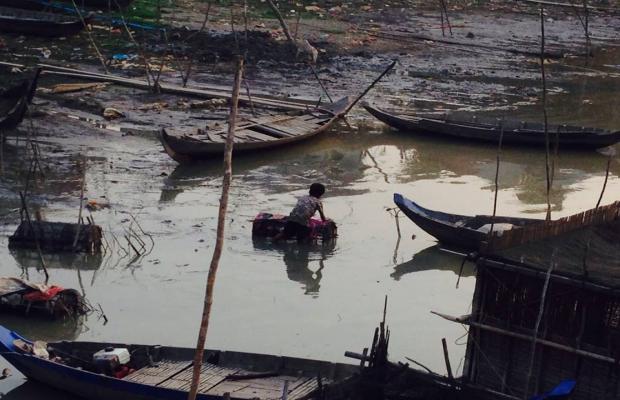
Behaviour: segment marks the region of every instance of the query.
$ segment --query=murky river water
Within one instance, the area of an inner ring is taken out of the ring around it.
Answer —
[[[444,369],[440,338],[447,337],[453,365],[461,367],[465,348],[464,329],[430,314],[431,309],[457,315],[469,313],[475,280],[472,266],[466,268],[458,290],[455,286],[461,257],[437,249],[434,239],[401,215],[399,241],[394,217],[385,210],[393,206],[392,193],[401,193],[430,208],[461,214],[491,213],[493,205],[496,147],[438,140],[393,132],[368,119],[350,121],[360,129],[339,128],[315,140],[289,148],[235,159],[225,246],[217,282],[207,347],[343,361],[344,350],[358,351],[369,345],[374,328],[381,317],[384,297],[388,296],[388,322],[392,332],[390,357],[397,361],[409,356],[442,373]],[[116,251],[100,258],[67,257],[48,261],[52,282],[82,290],[92,304],[100,304],[110,321],[106,324],[94,315],[82,324],[50,323],[0,315],[0,323],[27,336],[51,340],[71,339],[194,346],[197,333],[207,269],[213,247],[222,170],[219,162],[191,167],[178,166],[163,153],[160,144],[154,139],[100,132],[86,135],[63,134],[50,117],[40,125],[57,136],[53,140],[42,137],[49,172],[43,186],[47,198],[34,197],[32,201],[41,204],[48,220],[76,221],[80,174],[67,166],[79,159],[78,151],[87,155],[86,197],[109,201],[110,208],[92,213],[95,221],[119,236],[133,214],[156,243],[151,253],[133,262]],[[251,219],[260,211],[287,213],[314,180],[324,182],[328,188],[324,201],[326,214],[338,222],[340,236],[335,244],[327,246],[272,245],[251,241]],[[504,148],[500,170],[499,215],[542,217],[546,209],[544,151],[527,148]],[[555,218],[594,207],[603,184],[607,158],[595,152],[560,152],[551,200]],[[588,102],[569,97],[553,99],[551,117],[591,122],[591,109],[610,111],[596,121],[602,126],[618,127],[618,116],[613,113],[616,90],[587,87]],[[32,254],[7,250],[7,239],[18,223],[14,213],[5,215],[0,238],[0,276],[23,276],[35,281],[43,280]],[[48,389],[24,381],[16,372],[13,377],[0,382],[0,392],[15,400],[50,394]],[[3,185],[3,213],[16,206],[15,193],[17,178],[11,174],[11,163],[20,163],[20,155],[4,160],[8,175]],[[614,160],[603,203],[614,201],[620,196],[620,165]]]

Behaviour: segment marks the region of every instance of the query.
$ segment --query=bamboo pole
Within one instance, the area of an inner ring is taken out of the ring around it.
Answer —
[[[543,315],[545,310],[546,302],[546,298],[550,281],[551,274],[554,268],[553,254],[552,259],[547,273],[542,292],[539,309],[537,317],[531,342],[531,352],[526,383],[526,386],[524,392],[524,400],[528,398],[528,394],[531,384],[532,375],[534,364],[536,352],[536,342],[538,338],[538,334]]]
[[[543,118],[545,138],[545,159],[546,181],[546,196],[547,206],[546,221],[551,221],[551,210],[550,197],[552,181],[550,162],[550,144],[548,128],[547,101],[546,90],[547,92],[546,84],[545,61],[544,53],[545,49],[545,35],[544,12],[544,6],[541,4],[540,9],[541,43],[540,60],[542,87],[542,96]]]
[[[193,370],[191,386],[188,395],[188,400],[195,400],[200,380],[200,372],[202,364],[204,350],[213,300],[213,292],[215,283],[216,275],[224,244],[225,219],[228,205],[229,190],[232,178],[232,155],[236,118],[237,120],[238,101],[243,71],[243,60],[240,56],[237,60],[236,72],[234,81],[227,139],[226,140],[224,156],[224,172],[218,218],[216,241],[214,250],[209,270],[206,288],[201,322],[195,354],[193,362]]]
[[[588,351],[550,341],[545,339],[535,338],[527,334],[523,334],[481,323],[472,321],[465,317],[456,317],[433,311],[430,312],[449,321],[471,326],[472,327],[506,336],[528,341],[533,341],[538,344],[575,354],[588,358],[614,364],[616,364],[617,360],[613,358]]]

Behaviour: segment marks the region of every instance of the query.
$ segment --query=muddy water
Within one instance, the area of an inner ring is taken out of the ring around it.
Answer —
[[[392,330],[391,356],[395,361],[410,356],[439,372],[444,371],[439,338],[448,337],[453,365],[461,366],[465,347],[464,328],[430,315],[430,309],[457,315],[469,313],[474,282],[472,267],[467,268],[458,289],[454,287],[461,258],[438,250],[433,239],[402,216],[400,222],[402,236],[399,242],[394,218],[386,211],[396,191],[432,208],[463,214],[488,213],[492,210],[495,164],[495,148],[409,136],[389,131],[369,120],[352,120],[359,130],[338,129],[316,140],[280,151],[236,159],[227,228],[226,244],[217,283],[208,347],[344,361],[343,352],[368,347],[373,328],[381,316],[384,296],[389,295],[388,322]],[[152,253],[129,264],[129,258],[116,253],[100,258],[56,258],[48,263],[52,282],[83,290],[92,304],[101,304],[109,320],[106,325],[93,314],[82,324],[47,323],[1,316],[2,324],[30,336],[51,340],[70,339],[194,345],[207,269],[212,250],[220,186],[221,165],[217,162],[193,167],[178,166],[165,156],[156,140],[102,132],[84,139],[70,135],[48,145],[73,148],[87,154],[86,193],[89,198],[106,199],[111,208],[92,213],[98,223],[119,237],[131,211],[145,231],[152,233],[155,244]],[[338,222],[340,237],[333,245],[301,247],[252,242],[249,222],[258,211],[287,212],[313,181],[324,181],[328,189],[324,202],[326,214]],[[543,216],[545,207],[544,152],[531,149],[505,149],[500,170],[499,214]],[[555,218],[593,207],[603,182],[606,159],[596,153],[560,153],[552,200]],[[15,215],[5,216],[0,247],[0,274],[42,280],[32,254],[7,251],[7,237],[16,227]],[[79,174],[64,185],[49,185],[46,190],[52,200],[39,202],[49,220],[75,220]],[[0,383],[1,392],[11,391],[9,398],[27,398],[44,390],[15,376]],[[617,199],[620,192],[620,166],[614,161],[604,203]],[[55,159],[50,155],[48,180],[54,178]]]

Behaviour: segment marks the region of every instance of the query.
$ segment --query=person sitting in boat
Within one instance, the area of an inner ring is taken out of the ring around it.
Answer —
[[[274,237],[274,241],[296,237],[299,242],[306,240],[310,237],[311,230],[310,225],[310,220],[318,210],[322,221],[327,221],[323,212],[323,207],[320,198],[325,192],[325,186],[320,183],[313,183],[310,187],[309,194],[299,198],[295,206],[289,216],[282,232]]]

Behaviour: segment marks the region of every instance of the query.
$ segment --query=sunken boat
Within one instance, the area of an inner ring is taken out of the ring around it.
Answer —
[[[32,77],[24,80],[19,84],[11,87],[5,90],[0,91],[0,131],[15,129],[22,121],[29,105],[35,93],[40,72],[38,68]]]
[[[349,109],[351,103],[350,98],[346,97],[334,103],[315,109],[288,114],[271,115],[253,118],[244,118],[236,122],[233,153],[249,153],[286,145],[306,140],[324,132]],[[189,134],[172,135],[164,129],[161,133],[161,141],[167,154],[177,162],[184,163],[217,159],[221,158],[224,152],[227,133],[227,127],[208,127]]]
[[[472,141],[498,143],[501,136],[503,144],[545,146],[548,135],[551,146],[555,146],[556,140],[559,147],[568,147],[578,149],[594,149],[612,145],[620,141],[620,131],[612,131],[598,128],[580,127],[565,125],[548,125],[545,133],[544,124],[511,120],[486,119],[475,117],[471,118],[447,115],[443,117],[435,115],[426,115],[414,116],[392,113],[364,104],[365,109],[379,120],[393,128],[406,132],[425,134],[434,136]]]
[[[11,33],[33,36],[52,37],[63,37],[72,36],[80,33],[93,18],[95,14],[89,14],[85,16],[83,21],[78,15],[74,16],[45,12],[6,7],[0,7],[0,32]]]
[[[75,318],[86,314],[88,310],[83,298],[78,291],[71,289],[66,289],[58,285],[36,284],[17,278],[7,277],[0,277],[0,312],[31,316],[41,316],[53,319],[70,318]]]
[[[252,237],[268,238],[272,238],[284,231],[284,228],[288,220],[287,216],[280,214],[276,214],[261,212],[254,218],[252,226]],[[337,237],[337,227],[334,221],[330,220],[323,221],[316,218],[311,218],[309,222],[310,233],[308,237],[312,240],[322,239],[323,240],[329,240]]]
[[[84,398],[103,400],[113,399],[124,400],[186,399],[192,376],[192,368],[195,349],[152,345],[133,345],[113,343],[75,342],[66,341],[49,343],[31,341],[5,328],[0,326],[0,355],[28,378]],[[197,399],[280,399],[284,396],[288,399],[320,399],[337,388],[339,383],[353,377],[359,370],[359,366],[297,358],[205,349]]]
[[[490,232],[501,233],[514,228],[540,224],[545,221],[534,219],[484,215],[468,216],[446,213],[427,209],[395,192],[393,201],[406,216],[423,230],[438,240],[442,244],[455,248],[470,251],[477,251],[483,243],[488,240]]]
[[[59,222],[35,221],[25,219],[19,225],[13,235],[9,236],[9,248],[14,249],[18,248],[35,249],[51,252],[74,251],[84,252],[93,254],[101,252],[103,237],[103,231],[100,226],[93,224],[80,224]]]

